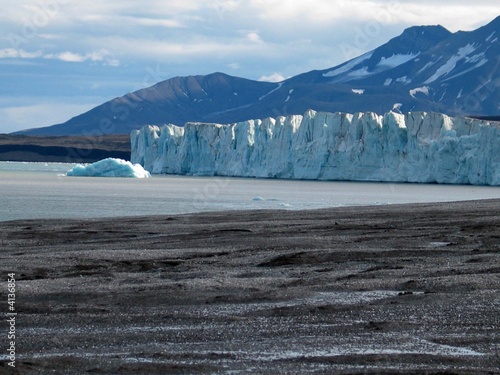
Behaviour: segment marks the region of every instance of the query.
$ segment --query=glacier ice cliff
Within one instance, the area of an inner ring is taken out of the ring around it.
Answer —
[[[382,116],[371,112],[354,114],[317,112],[309,110],[303,116],[297,115],[246,121],[228,125],[197,123],[188,123],[181,127],[175,125],[155,126],[146,126],[131,133],[131,160],[153,173],[213,176],[230,176],[299,179],[406,182],[494,185],[500,185],[500,125],[496,123],[460,117],[453,118],[439,113],[416,112],[404,114],[389,112]]]

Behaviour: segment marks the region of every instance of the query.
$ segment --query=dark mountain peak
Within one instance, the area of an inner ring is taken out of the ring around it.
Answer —
[[[181,77],[179,76],[162,81],[150,87],[138,90],[125,96],[134,100],[143,100],[151,102],[160,102],[164,101],[171,102],[189,102],[213,99],[214,96],[225,96],[232,95],[242,90],[254,81],[228,75],[224,73],[217,72],[206,75],[193,75]]]
[[[453,35],[450,31],[439,25],[434,26],[416,26],[405,29],[402,34],[390,40],[389,42],[375,50],[374,57],[378,57],[375,55],[380,55],[380,57],[388,57],[387,53],[413,54],[417,54],[428,49]]]
[[[452,32],[440,25],[423,25],[421,26],[413,26],[405,29],[399,38],[407,40],[420,39],[424,38],[427,39],[437,39],[442,40],[452,35]]]
[[[418,56],[453,36],[451,32],[439,25],[434,26],[415,26],[405,29],[402,34],[392,39],[388,42],[372,51],[338,66],[315,74],[310,74],[315,80],[315,82],[324,82],[326,77],[327,83],[345,83],[368,78],[380,73],[415,60]],[[309,76],[305,75],[300,78],[305,81]],[[398,77],[403,78],[404,74]]]

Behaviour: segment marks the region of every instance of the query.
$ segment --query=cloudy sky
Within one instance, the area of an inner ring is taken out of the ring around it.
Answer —
[[[452,31],[475,29],[489,22],[500,14],[499,0],[212,0],[109,0],[105,1],[47,0],[0,0],[0,134],[63,122],[106,101],[175,76],[206,74],[218,71],[250,79],[276,81],[307,71],[332,67],[384,43],[410,26],[440,24]]]

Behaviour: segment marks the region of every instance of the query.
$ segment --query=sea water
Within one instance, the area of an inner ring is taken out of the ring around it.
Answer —
[[[293,210],[362,205],[382,205],[402,203],[439,202],[479,199],[500,198],[500,187],[460,185],[373,183],[265,179],[155,175],[149,179],[69,177],[64,174],[75,164],[0,162],[0,221],[24,219],[57,218],[95,218],[125,216],[166,215],[211,211],[259,209],[280,209]]]

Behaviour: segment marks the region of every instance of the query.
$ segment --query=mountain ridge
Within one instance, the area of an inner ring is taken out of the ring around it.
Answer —
[[[486,25],[472,31],[452,33],[439,25],[410,27],[378,48],[331,68],[303,73],[277,83],[255,81],[218,72],[207,75],[195,75],[183,77],[175,77],[111,100],[61,124],[18,132],[18,134],[43,135],[94,135],[116,133],[127,133],[144,125],[183,124],[189,121],[231,123],[252,119],[304,113],[308,110],[335,112],[368,112],[384,113],[390,110],[405,112],[417,111],[440,112],[450,115],[487,116],[497,116],[500,112],[500,78],[498,73],[500,64],[500,15]]]

